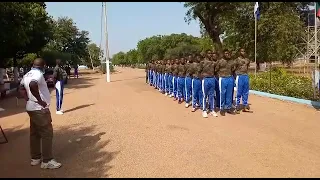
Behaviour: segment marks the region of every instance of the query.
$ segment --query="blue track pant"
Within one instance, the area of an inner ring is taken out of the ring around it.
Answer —
[[[178,82],[177,84],[178,77],[177,76],[173,76],[172,83],[173,81],[173,94],[175,98],[178,98],[178,93],[176,92],[178,92],[177,88],[178,90]]]
[[[220,98],[220,110],[228,110],[232,108],[232,104],[233,98],[232,96],[234,88],[234,80],[233,76],[228,76],[230,77],[220,77],[219,80]]]
[[[219,82],[219,78],[217,77],[215,77],[215,106],[219,108],[220,108],[220,95]]]
[[[173,77],[170,73],[168,76],[168,92],[169,94],[173,94]]]
[[[202,91],[201,89],[202,85],[202,81],[198,78],[193,78],[192,83],[192,107],[195,108],[196,108],[196,106],[197,102],[200,106],[201,108],[202,106]]]
[[[243,105],[246,106],[248,105],[249,87],[249,76],[247,75],[237,75],[236,80],[236,90],[237,88],[236,95],[236,106],[238,107],[240,103],[241,97],[242,99]]]
[[[188,76],[185,78],[185,99],[186,103],[189,103],[191,101],[192,93],[192,78]]]
[[[57,81],[55,85],[56,93],[56,110],[59,111],[60,111],[62,107],[63,97],[64,82],[62,81]]]
[[[155,71],[152,71],[152,84],[155,88],[156,77],[156,75]]]
[[[185,96],[185,78],[183,77],[178,77],[178,96],[179,100],[183,99]]]
[[[150,85],[152,85],[153,79],[153,74],[151,70],[149,70],[148,73],[148,81]]]
[[[161,75],[161,90],[164,91],[165,91],[165,75],[163,72]]]
[[[208,99],[209,105],[209,111],[213,111],[215,106],[214,105],[214,100],[215,82],[215,78],[213,77],[207,77],[202,80],[202,110],[205,111],[206,111],[207,107],[206,108],[207,102],[206,104],[206,99]]]

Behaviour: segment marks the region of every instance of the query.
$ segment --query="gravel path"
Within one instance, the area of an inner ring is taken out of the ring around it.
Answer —
[[[18,108],[13,97],[0,102],[0,106],[7,110],[1,114],[0,124],[8,136],[9,143],[0,145],[0,177],[320,177],[320,133],[319,112],[312,108],[297,104],[250,95],[249,99],[253,113],[243,113],[235,116],[229,115],[223,117],[203,119],[200,111],[195,113],[162,94],[145,84],[144,71],[125,68],[118,68],[118,72],[111,76],[113,82],[106,84],[104,76],[96,74],[83,75],[78,79],[72,79],[66,88],[63,107],[66,112],[63,116],[52,114],[55,133],[54,138],[54,152],[57,160],[63,162],[63,168],[56,170],[42,170],[38,167],[29,167],[29,121],[21,100]],[[55,103],[54,92],[51,102]],[[53,113],[55,105],[50,105]]]

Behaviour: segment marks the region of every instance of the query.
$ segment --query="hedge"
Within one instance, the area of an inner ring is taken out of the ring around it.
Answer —
[[[271,79],[270,76],[270,72],[265,72],[257,74],[257,77],[254,76],[254,74],[250,74],[250,89],[274,94],[281,95],[298,98],[310,100],[314,100],[318,101],[320,100],[319,93],[317,93],[317,97],[314,99],[313,91],[312,80],[307,77],[298,76],[293,74],[290,74],[285,70],[281,68],[275,68],[271,70]]]

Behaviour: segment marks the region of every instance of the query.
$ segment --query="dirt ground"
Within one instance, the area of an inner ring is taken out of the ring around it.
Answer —
[[[311,107],[267,98],[250,95],[249,99],[253,113],[243,113],[239,115],[229,115],[222,117],[203,119],[200,111],[193,113],[188,109],[145,84],[144,71],[126,68],[118,68],[116,73],[111,76],[112,83],[105,83],[105,75],[95,74],[86,74],[77,79],[71,79],[65,90],[64,102],[63,107],[65,114],[61,116],[55,114],[55,96],[53,90],[51,107],[54,130],[54,153],[57,160],[63,163],[63,168],[55,170],[42,170],[39,166],[31,167],[29,153],[29,121],[28,116],[24,111],[24,103],[21,99],[17,108],[15,98],[10,98],[0,101],[0,106],[7,110],[0,113],[0,123],[10,142],[6,144],[0,144],[0,177],[172,177],[320,177],[320,112]]]

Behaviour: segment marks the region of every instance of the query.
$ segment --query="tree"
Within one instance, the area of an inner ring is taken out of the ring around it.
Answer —
[[[31,2],[24,3],[14,2],[5,2],[0,4],[0,14],[1,18],[0,23],[0,50],[0,67],[3,68],[6,63],[5,61],[9,58],[13,58],[13,65],[15,68],[15,80],[17,80],[17,59],[23,58],[24,54],[29,53],[38,53],[45,44],[50,40],[51,36],[51,24],[50,18],[47,14],[45,10],[45,4],[42,2],[33,3]],[[2,82],[2,74],[0,74],[1,78],[0,79]]]
[[[72,65],[79,64],[81,59],[89,58],[87,47],[89,42],[88,33],[87,31],[79,31],[72,19],[67,17],[59,17],[58,20],[54,21],[53,36],[53,40],[48,43],[42,54],[46,54],[47,59],[45,59],[48,64],[54,64],[54,60],[59,57],[53,57],[53,55],[57,56],[62,57],[64,62]],[[48,52],[52,50],[52,53]]]
[[[184,7],[188,8],[185,19],[186,22],[190,23],[191,20],[199,19],[200,21],[200,27],[206,31],[206,32],[209,36],[214,44],[216,49],[218,52],[222,52],[222,43],[220,39],[220,35],[224,33],[224,30],[222,26],[223,20],[222,22],[222,17],[227,16],[233,13],[234,9],[238,6],[239,2],[186,2],[185,4],[184,2]]]
[[[304,17],[303,12],[307,8],[305,3],[293,2],[260,2],[261,10],[261,17],[258,22],[257,37],[257,63],[261,62],[280,61],[286,63],[290,63],[293,59],[297,52],[296,48],[304,33],[303,24]],[[237,50],[241,47],[245,48],[251,59],[254,59],[254,18],[251,11],[249,12],[247,7],[253,6],[253,2],[241,2],[235,10],[233,14],[228,16],[225,16],[223,25],[226,33],[225,46]]]
[[[84,64],[88,67],[93,68],[100,65],[101,64],[100,59],[101,56],[103,56],[103,51],[94,43],[92,43],[87,46],[89,57],[85,58],[83,64]],[[92,67],[92,63],[93,65],[95,67]]]

